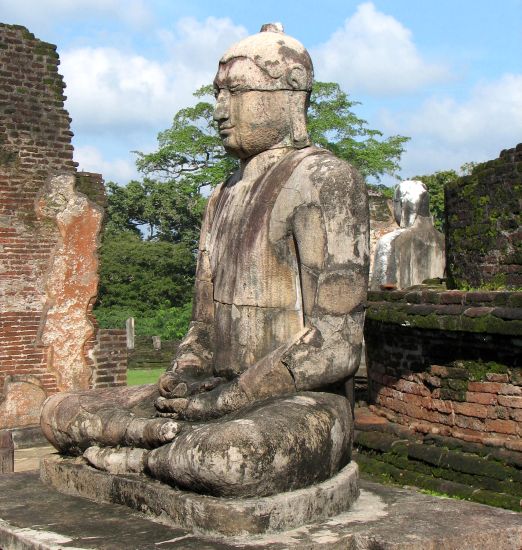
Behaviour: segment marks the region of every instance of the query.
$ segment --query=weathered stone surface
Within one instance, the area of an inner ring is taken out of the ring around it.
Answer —
[[[206,550],[257,549],[269,548],[275,550],[290,548],[353,550],[489,550],[519,550],[522,542],[522,529],[520,514],[463,501],[433,497],[408,490],[361,481],[361,496],[350,511],[332,518],[289,531],[248,537],[218,539],[205,537],[186,530],[150,521],[122,506],[100,503],[60,493],[39,481],[36,474],[26,473],[0,477],[0,547],[30,550],[43,547],[108,548],[119,550],[138,548],[145,550],[161,548]]]
[[[425,280],[443,276],[445,267],[444,248],[444,236],[434,228],[432,219],[429,213],[429,197],[426,187],[422,182],[406,180],[396,187],[394,197],[394,212],[396,221],[399,226],[396,230],[383,236],[377,243],[370,287],[374,291],[382,287],[394,285],[398,290],[422,283]]]
[[[387,198],[380,193],[376,191],[369,189],[370,232],[370,245],[369,249],[370,265],[370,277],[373,270],[373,265],[377,244],[381,237],[397,229],[397,224],[394,218],[393,209],[393,204],[392,200]]]
[[[10,432],[6,430],[0,430],[0,474],[11,473],[14,471],[14,445],[12,436]]]
[[[306,130],[306,109],[312,85],[312,65],[305,47],[270,24],[264,31],[240,42],[223,55],[214,83],[217,101],[214,115],[225,149],[240,160],[240,169],[213,191],[207,206],[200,239],[193,316],[189,332],[179,346],[171,371],[162,376],[157,387],[103,392],[64,394],[47,401],[42,414],[42,429],[57,448],[72,455],[81,453],[94,467],[111,472],[140,471],[179,487],[217,496],[266,496],[309,486],[331,477],[350,460],[352,421],[349,403],[343,396],[322,392],[323,388],[353,376],[360,362],[368,270],[368,211],[366,187],[358,171],[326,150],[311,146]],[[152,401],[159,391],[154,403],[159,418],[153,418]]]
[[[75,190],[75,174],[52,176],[44,186],[36,202],[36,213],[39,218],[50,220],[56,224],[59,234],[58,242],[53,252],[45,279],[46,300],[39,328],[39,343],[45,347],[47,356],[47,369],[55,375],[58,391],[88,389],[91,378],[92,369],[85,356],[84,349],[87,340],[93,335],[94,329],[87,315],[88,307],[97,294],[98,276],[97,243],[104,211]]]
[[[34,426],[39,422],[41,407],[46,398],[46,393],[39,379],[31,375],[21,376],[13,375],[15,376],[9,376],[4,380],[3,395],[0,395],[0,413],[1,425],[6,428],[20,427],[25,426]]]

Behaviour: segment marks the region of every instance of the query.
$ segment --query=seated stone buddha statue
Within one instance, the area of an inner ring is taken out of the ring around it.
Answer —
[[[313,83],[313,64],[305,48],[276,25],[265,25],[262,31],[232,46],[221,59],[214,84],[216,98],[215,119],[226,151],[240,160],[240,169],[214,190],[207,204],[200,238],[192,322],[170,369],[153,385],[58,394],[48,399],[42,411],[42,429],[52,444],[64,454],[83,455],[92,466],[114,473],[139,472],[183,489],[216,496],[262,496],[300,488],[328,479],[350,461],[353,426],[351,407],[345,396],[331,392],[332,386],[354,375],[360,360],[368,270],[368,208],[365,184],[355,169],[326,150],[312,146],[306,128],[306,111]]]
[[[444,235],[436,229],[429,208],[429,193],[424,183],[416,180],[404,180],[394,188],[393,206],[395,219],[398,226],[395,230],[382,236],[377,243],[374,258],[374,268],[371,278],[370,286],[371,290],[378,290],[382,288],[395,289],[403,289],[420,284],[426,279],[443,278],[445,270],[445,244]]]

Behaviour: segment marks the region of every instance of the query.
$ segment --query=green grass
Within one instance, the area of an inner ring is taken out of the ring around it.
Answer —
[[[127,375],[127,385],[130,386],[153,383],[157,382],[161,374],[165,372],[165,369],[160,367],[161,368],[141,369],[129,369]]]

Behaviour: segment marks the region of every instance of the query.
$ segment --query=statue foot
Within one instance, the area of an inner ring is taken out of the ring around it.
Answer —
[[[47,399],[43,407],[41,421],[42,430],[48,439],[59,451],[71,454],[79,454],[89,447],[100,445],[111,447],[121,445],[129,447],[152,448],[160,446],[173,440],[180,430],[181,424],[172,418],[153,418],[155,412],[151,402],[158,396],[157,385],[126,388],[111,388],[111,393],[103,390],[65,393],[57,394]]]

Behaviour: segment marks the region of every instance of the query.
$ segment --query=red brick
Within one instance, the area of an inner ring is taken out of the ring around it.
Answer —
[[[438,376],[444,378],[448,376],[448,370],[446,367],[435,365],[431,365],[430,369],[430,373],[433,375]]]
[[[410,394],[422,396],[430,396],[431,392],[424,385],[409,381],[401,379],[395,384],[395,388],[400,391]]]
[[[506,383],[509,381],[509,376],[508,374],[488,373],[486,375],[486,379],[491,382],[495,382]]]
[[[498,395],[498,403],[503,406],[515,408],[522,409],[522,396],[502,395]]]
[[[483,443],[485,436],[485,432],[478,431],[471,429],[465,428],[459,427],[461,428],[456,428],[452,429],[451,435],[456,438],[475,443]]]
[[[502,386],[499,391],[500,394],[507,395],[517,395],[522,396],[522,387],[511,384],[502,384]]]
[[[466,394],[466,401],[473,403],[479,403],[485,405],[493,405],[497,403],[497,398],[496,394],[479,392],[472,392],[468,391]]]
[[[476,382],[470,381],[468,384],[468,391],[473,392],[498,394],[504,388],[505,384],[494,382]]]
[[[430,409],[431,408],[438,411],[443,413],[450,414],[453,412],[453,402],[447,400],[433,399],[432,398],[430,405]]]
[[[522,409],[513,409],[511,410],[510,411],[510,418],[515,421],[520,422],[522,422]]]
[[[470,416],[466,416],[458,414],[454,416],[454,422],[458,427],[463,428],[471,429],[480,432],[485,430],[485,426],[484,421],[478,418]]]
[[[508,449],[515,451],[522,452],[522,440],[518,439],[516,440],[506,440],[504,444],[504,446]]]
[[[507,434],[517,434],[517,423],[511,420],[504,420],[498,419],[494,420],[486,419],[485,424],[486,430],[489,432],[493,432]]]
[[[488,408],[483,405],[475,403],[457,402],[453,402],[452,406],[455,412],[455,413],[466,416],[480,418],[486,418],[488,414]]]

